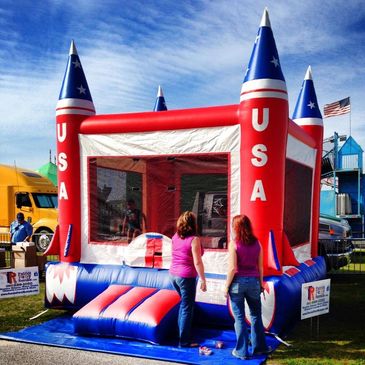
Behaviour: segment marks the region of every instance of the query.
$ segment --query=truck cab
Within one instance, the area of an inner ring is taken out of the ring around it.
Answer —
[[[53,233],[57,225],[58,212],[57,187],[48,179],[31,170],[4,165],[0,165],[0,234],[6,234],[9,232],[10,224],[14,220],[18,212],[22,212],[28,222],[32,224],[33,228],[33,234],[32,239],[36,246],[38,251],[43,252],[48,246]]]
[[[351,258],[354,247],[352,241],[352,232],[351,227],[346,219],[339,218],[321,213],[319,223],[319,235],[318,244],[319,254],[325,257],[328,272],[332,269],[336,270],[347,265],[351,262]]]

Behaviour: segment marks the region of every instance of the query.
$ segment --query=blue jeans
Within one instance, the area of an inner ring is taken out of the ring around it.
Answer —
[[[245,300],[246,300],[250,310],[251,322],[251,336],[252,352],[259,352],[267,350],[267,347],[261,315],[260,282],[258,277],[245,277],[235,276],[230,287],[229,292],[232,310],[235,321],[234,325],[236,336],[236,345],[235,350],[238,356],[242,357],[246,357],[250,356],[248,349],[248,335],[247,326],[245,322]]]
[[[170,275],[171,281],[175,289],[181,297],[181,301],[179,309],[178,323],[179,333],[179,346],[188,346],[191,340],[190,335],[192,324],[195,301],[196,287],[196,278],[184,278],[176,276]]]

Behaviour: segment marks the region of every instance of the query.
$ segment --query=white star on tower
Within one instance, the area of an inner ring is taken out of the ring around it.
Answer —
[[[308,105],[306,106],[308,106],[312,109],[315,108],[315,103],[311,101],[310,101]]]
[[[81,70],[81,64],[76,58],[76,61],[72,62],[74,64],[75,68],[80,68]]]
[[[274,64],[275,68],[279,66],[279,60],[274,57],[276,56],[273,56],[273,58],[270,62]]]
[[[257,43],[260,38],[260,35],[257,35],[255,39],[255,42],[253,43]]]
[[[80,87],[76,88],[78,89],[80,94],[86,94],[85,90],[86,92],[86,90],[81,84]]]

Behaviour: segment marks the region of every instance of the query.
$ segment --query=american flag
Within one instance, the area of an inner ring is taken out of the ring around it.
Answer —
[[[347,98],[337,101],[333,103],[324,105],[324,118],[329,117],[336,116],[348,113],[350,112],[350,97],[347,97]]]

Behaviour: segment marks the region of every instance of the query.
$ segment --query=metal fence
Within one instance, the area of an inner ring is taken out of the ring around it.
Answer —
[[[318,242],[319,254],[325,258],[328,271],[332,273],[355,273],[353,274],[365,273],[365,239],[348,239],[322,239]]]
[[[338,240],[321,240],[319,243],[319,254],[325,257],[328,271],[332,273],[365,274],[365,239],[359,239]],[[10,268],[15,266],[14,254],[10,240],[10,235],[7,233],[0,233],[0,268]],[[43,275],[45,263],[49,261],[59,261],[58,255],[43,256],[42,252],[37,252],[37,256],[36,258],[40,273]]]
[[[346,265],[333,272],[337,273],[335,272],[343,273],[347,273],[352,274],[350,273],[359,274],[365,274],[365,239],[357,239],[357,238],[352,240],[353,248],[353,250],[350,258],[350,262]]]

